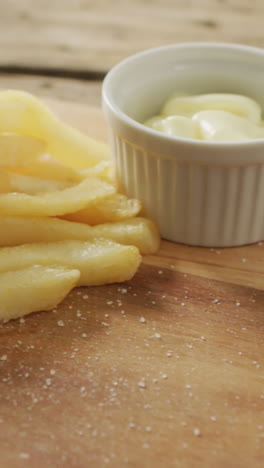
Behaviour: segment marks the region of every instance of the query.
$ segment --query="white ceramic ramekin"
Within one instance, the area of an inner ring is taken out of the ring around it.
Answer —
[[[188,43],[149,50],[130,57],[114,67],[108,74],[103,85],[103,109],[109,125],[111,150],[116,163],[118,178],[128,196],[140,198],[144,204],[146,214],[158,222],[163,239],[194,245],[215,247],[236,246],[261,241],[264,237],[264,139],[235,143],[204,142],[168,136],[146,127],[141,122],[157,113],[168,96],[177,91],[191,93],[227,92],[241,94],[252,97],[264,108],[264,50],[240,45],[213,43]]]

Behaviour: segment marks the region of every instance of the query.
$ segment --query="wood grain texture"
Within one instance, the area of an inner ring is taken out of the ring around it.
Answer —
[[[243,43],[264,47],[263,26],[264,5],[262,0],[138,0],[131,1],[115,0],[63,0],[42,0],[37,2],[33,0],[11,0],[0,3],[0,40],[1,44],[0,67],[24,67],[54,70],[74,70],[77,74],[84,71],[105,72],[115,63],[128,55],[147,48],[186,41],[218,41]]]
[[[145,258],[134,280],[122,285],[75,289],[55,311],[32,314],[23,320],[11,322],[0,326],[0,441],[1,465],[5,468],[36,467],[99,468],[107,466],[117,468],[223,467],[256,468],[263,466],[264,448],[264,376],[263,371],[264,333],[264,245],[219,250],[189,247],[163,242],[158,255]],[[48,100],[49,105],[71,122],[92,134],[105,134],[106,128],[100,111]]]
[[[29,75],[13,73],[0,73],[0,89],[17,89],[30,92],[42,98],[52,97],[62,101],[80,103],[83,105],[100,107],[101,101],[101,81],[85,80],[44,76]]]

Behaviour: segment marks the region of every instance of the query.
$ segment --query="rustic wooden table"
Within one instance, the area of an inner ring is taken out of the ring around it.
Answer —
[[[199,249],[163,242],[159,255],[146,258],[134,280],[127,285],[75,290],[55,313],[38,313],[19,322],[11,322],[0,328],[0,468],[40,467],[99,468],[106,466],[117,468],[201,467],[258,468],[264,465],[264,381],[263,368],[264,342],[264,246],[258,245],[234,249]],[[111,0],[13,0],[0,3],[0,88],[15,88],[27,90],[45,98],[56,98],[49,104],[66,120],[93,135],[106,138],[105,125],[100,111],[88,106],[100,106],[101,79],[113,64],[130,54],[146,48],[184,41],[229,41],[264,47],[263,25],[264,13],[264,0]]]

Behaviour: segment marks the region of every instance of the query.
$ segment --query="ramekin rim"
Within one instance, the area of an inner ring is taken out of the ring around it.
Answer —
[[[224,149],[241,147],[246,148],[264,144],[264,137],[242,141],[211,141],[186,138],[175,136],[171,136],[156,130],[150,128],[128,116],[109,96],[107,89],[113,76],[118,70],[134,60],[145,55],[153,54],[159,51],[173,49],[177,49],[192,48],[197,49],[200,47],[219,48],[226,48],[257,53],[264,58],[264,49],[262,48],[236,43],[201,41],[203,42],[186,42],[173,44],[147,49],[127,57],[112,67],[103,80],[102,91],[102,95],[103,103],[108,106],[112,113],[119,121],[124,123],[138,132],[145,133],[148,137],[158,139],[172,144],[178,142],[188,145],[211,148],[219,147]]]

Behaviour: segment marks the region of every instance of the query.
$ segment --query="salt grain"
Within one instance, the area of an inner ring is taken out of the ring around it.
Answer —
[[[89,296],[85,294],[85,295],[82,296],[82,298],[86,300],[86,298],[87,300]]]
[[[63,327],[64,327],[64,322],[61,320],[60,319],[57,323],[58,326]]]
[[[194,428],[193,433],[195,436],[199,437],[201,434],[201,432],[199,428]]]
[[[156,333],[155,332],[154,337],[160,339],[161,337],[162,336],[158,333]]]
[[[0,358],[1,361],[6,361],[7,359],[7,355],[2,355]]]
[[[144,317],[140,317],[139,321],[142,323],[146,323],[146,319]]]
[[[30,457],[31,456],[27,453],[20,453],[19,456],[19,458],[24,459],[29,459]]]
[[[146,388],[146,383],[142,380],[138,382],[138,386],[141,388]]]
[[[50,373],[51,375],[55,375],[56,374],[56,370],[52,369],[51,368]]]
[[[102,325],[106,327],[109,327],[109,324],[106,322],[101,322],[101,326]]]

